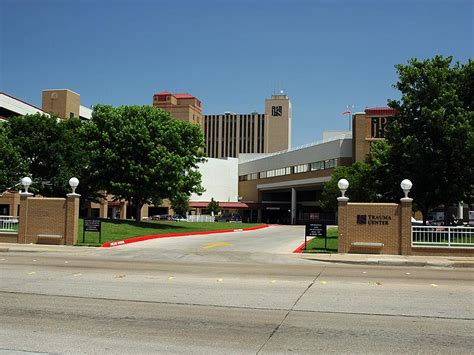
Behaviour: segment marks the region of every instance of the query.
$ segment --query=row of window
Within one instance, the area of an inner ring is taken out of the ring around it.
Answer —
[[[268,178],[287,175],[293,174],[304,173],[304,172],[321,170],[333,168],[337,166],[337,159],[330,159],[316,162],[297,165],[295,166],[276,169],[255,173],[239,176],[239,181],[247,181]]]

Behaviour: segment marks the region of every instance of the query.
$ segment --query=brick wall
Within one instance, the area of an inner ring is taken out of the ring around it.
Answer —
[[[342,208],[346,210],[341,216],[347,220],[343,224],[345,229],[340,236],[340,252],[344,253],[351,252],[374,252],[386,254],[400,254],[401,250],[400,225],[400,219],[401,209],[398,204],[388,203],[348,203]],[[353,243],[383,243],[383,247],[369,246],[354,246]]]
[[[24,243],[24,244],[41,242],[39,235],[57,236],[61,238],[48,237],[50,238],[45,238],[43,242],[54,244],[59,244],[74,245],[77,241],[78,218],[79,206],[79,198],[76,196],[69,196],[66,198],[49,198],[33,197],[26,195],[22,195],[20,199],[20,209],[18,239],[18,243]]]

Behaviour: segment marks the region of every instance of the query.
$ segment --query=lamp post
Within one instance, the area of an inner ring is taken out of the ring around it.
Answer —
[[[30,177],[26,176],[21,179],[21,184],[23,185],[25,192],[21,193],[21,195],[28,196],[32,196],[33,194],[28,192],[28,189],[31,184],[32,184],[32,180]]]
[[[346,192],[349,186],[349,184],[348,180],[344,179],[340,179],[337,185],[341,192],[341,197],[338,197],[338,200],[341,201],[347,201],[348,199],[349,198],[345,196],[345,192]]]
[[[79,197],[80,195],[75,192],[76,189],[79,184],[79,180],[75,177],[73,177],[69,180],[69,184],[72,190],[72,193],[67,194],[68,197]]]
[[[409,193],[413,185],[411,181],[409,179],[405,179],[401,182],[400,186],[403,191],[405,195],[404,199],[408,199],[412,200],[412,199],[408,197],[408,193]]]

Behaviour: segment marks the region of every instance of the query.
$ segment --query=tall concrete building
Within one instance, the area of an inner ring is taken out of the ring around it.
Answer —
[[[206,153],[208,157],[218,158],[225,157],[237,157],[241,153],[267,153],[285,150],[291,148],[291,123],[292,113],[291,102],[286,94],[273,95],[265,101],[265,114],[254,112],[247,114],[237,114],[229,112],[218,115],[204,115],[204,130],[206,145]]]
[[[202,117],[202,110],[201,101],[192,95],[187,93],[179,93],[173,94],[166,91],[162,91],[153,96],[153,106],[164,110],[170,113],[173,117],[186,122],[197,124],[201,127],[203,122]]]

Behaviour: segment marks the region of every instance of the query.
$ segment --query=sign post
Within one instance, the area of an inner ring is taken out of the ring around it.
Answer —
[[[99,233],[99,243],[101,243],[101,220],[99,219],[84,219],[83,232],[83,243],[85,243],[85,233],[86,231],[97,232]]]
[[[327,224],[322,222],[320,223],[310,223],[306,224],[305,231],[305,245],[304,249],[306,250],[307,238],[308,236],[315,237],[324,237],[325,239],[325,249],[327,249],[327,227],[326,229]]]

